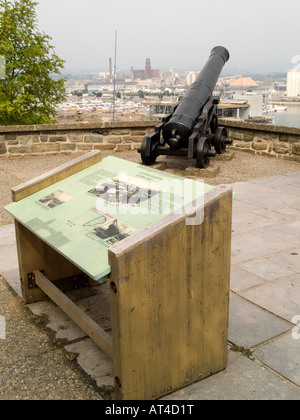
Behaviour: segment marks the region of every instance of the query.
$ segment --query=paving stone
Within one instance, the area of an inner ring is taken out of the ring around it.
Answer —
[[[274,400],[300,400],[300,389],[277,376],[267,369],[239,353],[229,351],[228,364],[225,370],[202,381],[196,383],[173,393],[161,399],[177,401],[184,400],[188,401],[199,400],[267,400],[265,401]]]
[[[277,175],[270,177],[256,179],[250,180],[251,184],[254,184],[270,188],[280,189],[284,191],[290,191],[292,187],[297,189],[296,190],[299,188],[299,184],[300,178],[297,174],[298,173],[294,173],[294,177],[283,175]],[[300,194],[300,189],[299,192]]]
[[[271,314],[259,308],[253,304],[245,300],[238,296],[232,295],[230,297],[229,339],[229,341],[240,347],[251,348],[256,346],[292,328],[291,324],[279,319]]]
[[[11,270],[2,272],[1,274],[2,276],[9,285],[19,297],[22,297],[22,293],[20,277],[19,268],[18,268]]]
[[[242,263],[240,267],[245,270],[255,275],[260,277],[266,281],[270,281],[289,276],[293,274],[293,272],[287,268],[281,266],[275,262],[265,258],[263,259],[257,259],[243,264]]]
[[[230,289],[235,292],[239,292],[243,290],[251,288],[258,285],[263,284],[265,283],[263,279],[256,276],[246,271],[245,271],[238,266],[231,266],[231,270]]]
[[[263,285],[249,291],[240,293],[242,296],[251,301],[290,322],[295,315],[300,315],[300,278],[299,274],[295,274],[295,275]]]
[[[295,218],[300,219],[300,209],[295,207],[298,205],[296,205],[292,207],[286,207],[277,209],[278,212],[287,216],[289,216]]]
[[[16,241],[15,236],[15,228],[14,224],[10,224],[6,225],[0,226],[0,247],[2,246],[15,245]]]
[[[233,205],[233,214],[235,215],[239,212],[252,212],[258,209],[260,209],[256,206],[251,204],[246,203],[235,198],[232,203]],[[234,185],[233,186],[233,192],[235,192]]]
[[[258,228],[275,224],[277,222],[276,221],[269,218],[263,217],[256,214],[245,212],[247,213],[235,213],[233,218],[232,229],[232,230],[234,234],[238,234],[252,231]]]
[[[16,245],[14,244],[15,245],[1,246],[0,249],[0,273],[12,270],[18,268],[18,261]]]
[[[287,267],[292,270],[296,271],[300,273],[300,248],[296,248],[296,249],[291,250],[269,257],[269,261],[270,260]]]
[[[262,216],[273,220],[277,222],[289,222],[293,221],[296,216],[298,219],[298,214],[296,215],[295,211],[291,212],[291,214],[288,213],[284,214],[283,213],[280,209],[274,211],[268,210],[261,208],[256,208],[258,209],[253,209],[251,212],[260,216]],[[296,209],[288,208],[291,210],[295,210]]]
[[[274,341],[261,347],[255,351],[253,355],[259,360],[283,376],[299,386],[300,386],[300,339],[297,340],[293,338],[292,334],[288,334],[283,337],[281,337]]]
[[[299,195],[292,192],[288,192],[280,193],[279,189],[268,187],[261,185],[257,185],[248,181],[247,183],[237,183],[233,185],[234,191],[236,192],[237,198],[240,201],[270,210],[274,210],[280,208],[293,205],[294,203],[299,204]]]
[[[271,225],[261,229],[257,229],[255,233],[249,232],[233,235],[232,240],[232,263],[237,264],[256,258],[267,256],[284,251],[300,245],[300,234],[297,235],[297,232],[300,232],[300,221],[293,221],[295,222],[280,224],[276,225],[276,229]]]
[[[112,359],[107,355],[90,339],[86,339],[79,342],[65,346],[65,348],[67,351],[77,355],[77,361],[84,371],[89,375],[95,380],[99,388],[104,390],[106,388],[111,391],[112,391],[114,385],[113,364]]]
[[[30,304],[28,306],[31,312],[36,315],[43,317],[47,319],[46,327],[51,329],[55,334],[56,339],[61,339],[71,341],[85,337],[87,335],[58,307],[53,302],[43,301]]]

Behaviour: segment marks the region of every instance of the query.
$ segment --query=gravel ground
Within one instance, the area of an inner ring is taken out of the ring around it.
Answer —
[[[295,162],[276,159],[264,156],[254,155],[238,151],[232,151],[230,150],[223,155],[213,158],[208,168],[204,170],[196,169],[193,161],[187,159],[161,156],[157,159],[156,168],[165,170],[172,173],[196,179],[203,179],[209,185],[229,184],[246,181],[255,178],[267,177],[296,171],[300,171],[300,164]],[[12,223],[13,219],[6,213],[3,207],[11,202],[11,188],[42,174],[64,163],[74,159],[75,155],[57,155],[20,158],[0,159],[0,199],[1,203],[0,212],[0,225]],[[138,163],[141,163],[140,155],[135,151],[127,151],[123,152],[113,153],[116,157]],[[112,152],[105,151],[101,154],[105,157],[112,154]]]
[[[43,325],[42,319],[34,316],[20,299],[16,297],[14,293],[0,275],[0,302],[1,314],[6,320],[6,340],[0,340],[0,400],[101,400],[102,398],[96,386],[74,361],[69,361],[64,350],[63,343],[59,343]]]

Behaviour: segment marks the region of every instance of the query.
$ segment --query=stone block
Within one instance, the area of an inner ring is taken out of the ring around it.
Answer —
[[[233,160],[233,159],[235,156],[235,152],[233,151],[228,151],[228,149],[225,153],[217,155],[215,159],[217,161],[229,161]]]
[[[4,142],[0,142],[0,154],[4,154],[7,153],[7,149],[5,144]]]
[[[264,140],[274,141],[272,142],[278,141],[279,137],[279,135],[275,133],[262,132],[264,133],[259,135],[261,136],[259,137],[263,137]]]
[[[80,143],[84,141],[84,136],[79,134],[69,134],[69,141],[73,143],[73,142],[76,143]]]
[[[66,142],[67,140],[66,136],[53,136],[49,137],[49,142]]]
[[[185,173],[187,176],[198,177],[199,179],[206,178],[212,178],[216,176],[220,173],[220,166],[218,165],[213,165],[215,166],[210,165],[208,168],[204,169],[202,169],[194,167],[189,167],[185,169]]]
[[[279,143],[274,143],[273,146],[273,151],[276,153],[281,154],[285,154],[289,152],[289,145],[290,144],[281,142]]]
[[[268,143],[265,141],[261,139],[257,139],[257,140],[252,142],[252,148],[256,150],[267,150],[268,148]]]
[[[110,134],[118,136],[126,135],[130,134],[131,130],[129,129],[112,129],[110,132]]]
[[[15,154],[19,154],[26,153],[30,152],[30,148],[28,146],[22,145],[20,146],[13,146],[8,148],[9,153]]]
[[[249,148],[251,147],[251,143],[242,141],[237,141],[239,142],[234,142],[234,146],[238,148]]]
[[[118,144],[115,150],[117,152],[122,151],[126,151],[131,149],[131,145],[129,144]]]
[[[84,137],[84,142],[87,143],[102,143],[103,141],[103,136],[101,135],[95,135],[91,134],[93,135],[88,135]]]
[[[254,139],[254,132],[248,131],[245,130],[243,133],[243,140],[249,142],[253,141]]]
[[[295,135],[282,133],[282,134],[279,135],[279,141],[281,142],[296,143],[300,143],[300,137],[299,135]]]
[[[134,136],[138,136],[143,137],[146,135],[146,131],[136,130],[131,130],[131,131],[130,135]]]
[[[167,164],[164,162],[157,162],[159,163],[155,163],[152,167],[154,169],[160,170],[162,171],[166,169],[167,169]]]
[[[26,135],[24,136],[20,136],[18,137],[19,141],[19,144],[23,145],[27,145],[29,142],[31,138],[31,136],[26,136]]]
[[[77,150],[80,151],[89,151],[93,150],[93,145],[91,144],[77,144]]]
[[[72,151],[76,150],[76,144],[72,143],[65,143],[61,144],[61,151],[67,150]]]
[[[49,144],[51,143],[42,143],[44,144],[38,143],[40,144],[32,144],[30,147],[31,154],[32,153],[38,153],[55,152],[60,151],[60,143],[54,144],[56,143]]]
[[[126,136],[125,139],[126,142],[136,142],[141,143],[143,139],[143,136]]]
[[[16,138],[16,140],[8,140],[7,143],[9,145],[15,145],[19,144],[19,142]]]
[[[97,145],[98,144],[94,145],[94,149],[97,150],[113,150],[115,148],[115,144],[103,144]]]
[[[256,154],[255,150],[253,150],[249,148],[242,148],[241,150],[244,152],[252,154]]]
[[[228,136],[233,139],[236,140],[243,140],[243,133],[235,130],[231,130],[231,128],[228,132]]]
[[[300,155],[300,143],[296,144],[293,144],[292,151],[292,153],[296,155]]]
[[[294,161],[300,163],[300,155],[299,157],[294,155],[295,156],[284,155],[281,157],[285,160]]]
[[[40,135],[40,141],[43,142],[43,143],[48,141],[48,135]]]
[[[107,143],[117,145],[115,144],[120,144],[122,141],[122,137],[107,137],[106,140]]]
[[[5,134],[5,140],[15,140],[17,137],[16,133],[7,133],[9,134]]]

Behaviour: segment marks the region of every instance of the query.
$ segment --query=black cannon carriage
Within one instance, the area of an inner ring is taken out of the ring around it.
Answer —
[[[210,158],[219,154],[223,154],[226,150],[226,145],[231,144],[232,140],[228,138],[226,128],[218,125],[218,111],[219,97],[212,94],[217,82],[223,67],[229,58],[229,53],[226,48],[219,46],[212,49],[212,50],[209,58],[196,80],[190,87],[182,99],[176,104],[173,107],[170,114],[163,118],[161,123],[156,126],[154,133],[145,136],[138,151],[141,155],[142,162],[146,165],[153,165],[157,157],[161,155],[181,156],[196,160],[197,167],[202,168],[206,168],[210,162]]]

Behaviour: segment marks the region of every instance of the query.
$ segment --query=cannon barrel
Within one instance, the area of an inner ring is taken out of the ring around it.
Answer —
[[[163,140],[169,145],[171,149],[178,149],[182,147],[186,147],[189,138],[204,106],[211,96],[215,87],[223,67],[229,58],[229,53],[225,47],[218,46],[213,48],[209,58],[196,80],[190,87],[175,109],[173,114],[169,120],[165,125],[162,132]]]

